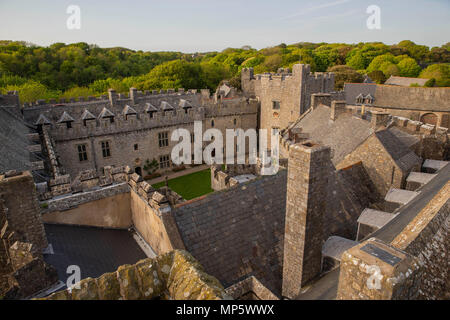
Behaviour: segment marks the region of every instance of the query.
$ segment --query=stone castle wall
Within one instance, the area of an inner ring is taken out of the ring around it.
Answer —
[[[418,258],[423,274],[421,281],[421,285],[417,288],[419,299],[444,299],[448,300],[450,297],[450,289],[449,270],[448,266],[449,258],[450,239],[449,235],[450,221],[450,200],[447,198],[450,193],[450,183],[449,181],[436,196],[431,201],[408,225],[391,243],[395,247],[408,253]]]
[[[140,261],[133,265],[123,265],[114,272],[104,274],[98,278],[88,278],[79,282],[79,288],[59,291],[42,300],[150,300],[154,299],[181,300],[214,300],[231,299],[225,292],[223,287],[217,279],[205,273],[201,265],[186,251],[175,250],[152,259],[148,258]]]
[[[310,65],[297,64],[293,66],[292,73],[284,73],[272,74],[268,73],[254,76],[252,69],[243,69],[241,75],[241,82],[244,93],[248,96],[256,96],[259,100],[261,104],[260,121],[260,128],[268,130],[269,135],[272,128],[284,129],[292,122],[296,121],[299,116],[309,109],[311,102],[311,94],[321,92],[325,93],[334,91],[334,75],[330,73],[310,73]],[[273,103],[275,101],[279,102],[279,108],[274,108]]]
[[[110,100],[97,100],[76,102],[60,105],[52,105],[46,104],[23,108],[25,119],[32,124],[39,120],[43,128],[43,135],[42,142],[51,157],[48,166],[52,174],[59,165],[64,172],[74,176],[83,170],[95,169],[99,173],[106,166],[113,165],[118,166],[127,165],[133,168],[139,168],[146,175],[144,168],[146,161],[159,160],[160,156],[170,156],[172,148],[177,143],[170,140],[173,131],[179,128],[183,128],[193,132],[194,121],[201,121],[203,129],[215,128],[220,130],[225,136],[225,129],[241,128],[245,130],[257,127],[257,120],[258,102],[239,97],[215,102],[210,96],[209,91],[200,93],[184,92],[138,96],[138,98],[117,99],[115,93],[110,91]],[[168,102],[174,109],[170,111],[156,111],[149,114],[146,110],[149,103],[158,109],[162,102]],[[167,132],[169,142],[167,146],[159,147],[159,134],[163,132]],[[98,118],[103,108],[107,108],[114,116],[114,123],[108,118]],[[84,145],[86,149],[87,160],[79,161],[78,145]],[[58,122],[65,111],[73,120],[68,128],[67,122]],[[105,157],[102,152],[102,142],[109,142],[110,155]],[[89,111],[95,119],[81,119],[85,109]],[[125,114],[126,106],[130,106],[136,113],[132,114]],[[179,105],[184,101],[191,107],[185,110]],[[130,88],[130,97],[134,95]]]

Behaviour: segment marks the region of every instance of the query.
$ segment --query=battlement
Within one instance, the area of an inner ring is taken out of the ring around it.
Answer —
[[[135,88],[130,88],[130,92],[124,94],[118,93],[113,89],[108,89],[108,95],[93,96],[83,97],[84,96],[55,99],[39,99],[33,102],[29,102],[22,104],[23,108],[31,108],[41,106],[49,107],[50,106],[58,106],[62,104],[69,106],[75,104],[94,104],[100,102],[108,102],[112,105],[117,102],[123,101],[124,102],[139,102],[139,100],[149,98],[147,97],[156,98],[163,98],[169,96],[192,95],[198,95],[198,89],[192,89],[186,90],[182,88],[176,89],[168,89],[139,91]],[[7,96],[18,96],[17,91],[11,91]],[[0,95],[0,98],[6,96]]]
[[[0,106],[19,106],[19,99],[18,92],[16,91],[10,91],[5,95],[0,95]]]

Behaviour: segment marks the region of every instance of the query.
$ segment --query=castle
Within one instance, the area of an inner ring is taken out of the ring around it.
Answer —
[[[252,69],[242,69],[242,92],[223,84],[212,96],[208,90],[171,90],[160,92],[140,92],[132,88],[127,98],[109,89],[108,96],[56,102],[41,101],[20,107],[16,93],[0,96],[1,134],[5,142],[0,164],[1,227],[2,231],[1,294],[8,298],[46,296],[50,299],[324,299],[448,299],[449,288],[448,277],[449,166],[448,99],[450,89],[382,86],[371,84],[346,84],[344,91],[334,92],[334,74],[311,73],[308,65],[294,65],[292,72],[283,68],[275,74],[254,75]],[[216,165],[211,166],[211,185],[215,192],[188,201],[166,186],[156,189],[145,180],[145,162],[156,158],[161,174],[173,167],[170,157],[172,130],[185,128],[192,132],[194,121],[201,121],[204,129],[216,128],[223,132],[229,128],[280,130],[280,169],[276,175],[261,175],[261,163]],[[67,278],[66,267],[74,263],[84,270],[80,289],[57,291],[65,286],[55,286],[56,278],[63,283]],[[100,258],[92,260],[75,250],[84,246]],[[39,281],[28,287],[23,279],[40,273]],[[34,219],[26,219],[19,200],[26,193],[27,215]],[[374,270],[383,276],[373,283]],[[70,241],[76,241],[79,246],[71,248]],[[19,256],[30,257],[22,261],[13,258]]]

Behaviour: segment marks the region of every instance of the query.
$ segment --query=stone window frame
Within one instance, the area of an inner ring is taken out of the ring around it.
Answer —
[[[272,100],[272,110],[280,110],[281,106],[281,102],[278,100]]]
[[[101,141],[100,143],[102,151],[103,158],[107,158],[111,157],[111,148],[110,141],[108,140],[103,140],[105,141]]]
[[[87,150],[86,144],[78,144],[77,147],[78,155],[80,163],[81,162],[88,161]]]
[[[159,165],[160,169],[170,168],[171,166],[171,164],[170,155],[163,155],[159,156]]]
[[[168,131],[163,131],[158,133],[158,138],[159,146],[160,148],[164,148],[169,146],[169,141],[168,137],[169,133]]]

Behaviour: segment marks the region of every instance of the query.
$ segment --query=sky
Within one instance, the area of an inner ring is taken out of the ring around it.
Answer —
[[[409,40],[432,47],[442,45],[450,41],[450,0],[269,0],[163,0],[159,1],[147,0],[108,1],[104,0],[53,0],[0,0],[0,40],[23,40],[39,45],[49,45],[56,42],[70,43],[77,42],[85,42],[103,47],[125,47],[133,50],[199,52],[220,51],[228,47],[238,48],[247,45],[259,49],[284,43],[289,44],[300,42],[328,42],[353,43],[379,41],[389,44],[395,44],[402,40]],[[380,29],[368,29],[366,22],[370,15],[366,10],[371,4],[380,7]],[[80,7],[80,29],[69,29],[66,24],[71,15],[67,13],[67,9],[71,4]]]

